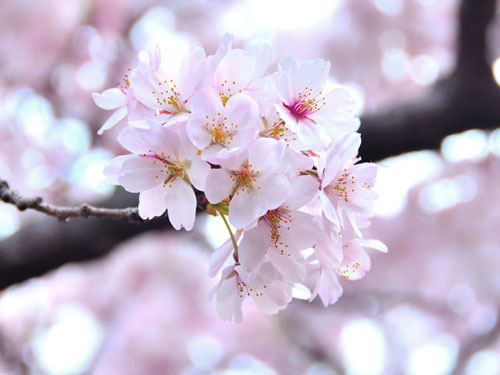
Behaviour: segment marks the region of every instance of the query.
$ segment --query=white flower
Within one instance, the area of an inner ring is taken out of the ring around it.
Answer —
[[[207,173],[210,167],[196,155],[196,148],[189,142],[184,128],[164,128],[152,126],[151,130],[138,129],[130,127],[125,128],[119,135],[120,144],[135,155],[118,158],[106,172],[114,176],[117,182],[130,192],[140,192],[139,203],[139,214],[143,219],[147,219],[162,215],[167,209],[170,221],[176,230],[182,227],[188,230],[192,229],[194,223],[196,207],[196,198],[191,183],[198,189],[203,190]]]
[[[236,228],[244,228],[252,224],[269,210],[279,207],[291,194],[290,183],[286,175],[281,172],[280,166],[284,151],[284,146],[277,141],[267,138],[259,138],[249,149],[233,155],[220,163],[222,168],[210,170],[206,183],[205,194],[209,202],[216,204],[230,196],[229,211],[229,220]]]

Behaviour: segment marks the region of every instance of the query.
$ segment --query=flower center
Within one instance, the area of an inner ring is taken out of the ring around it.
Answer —
[[[125,94],[129,91],[128,90],[130,87],[129,75],[127,74],[125,74],[123,80],[122,78],[122,82],[118,82],[116,86]],[[131,70],[129,67],[128,71],[130,72]]]
[[[168,184],[170,188],[173,182],[178,178],[183,179],[186,175],[186,170],[187,164],[176,161],[173,161],[171,155],[165,155],[163,151],[161,154],[154,153],[150,150],[150,154],[144,154],[141,156],[149,157],[153,159],[151,164],[155,165],[159,162],[163,164],[162,168],[159,172],[163,174],[163,185],[165,188]],[[160,175],[156,175],[155,178],[160,180],[161,176]]]
[[[241,191],[249,193],[254,188],[253,184],[257,182],[257,178],[260,173],[260,170],[254,170],[251,164],[245,163],[239,171],[233,171],[230,176],[231,179],[234,183],[233,194],[239,194],[241,188]],[[258,189],[261,189],[261,186],[257,186]]]
[[[288,147],[290,141],[296,141],[296,137],[294,136],[281,118],[277,121],[270,123],[267,119],[263,117],[262,119],[265,127],[265,130],[260,133],[260,136],[272,138],[278,140],[283,139],[286,143]]]
[[[159,112],[159,114],[177,114],[183,112],[189,112],[185,106],[186,101],[183,100],[179,90],[178,90],[172,79],[169,83],[166,79],[162,82],[158,82],[159,91],[152,90],[152,94],[156,94],[156,100],[157,104],[163,107]]]
[[[223,80],[225,81],[220,85],[219,90],[219,95],[224,106],[225,106],[227,102],[233,95],[238,93],[242,93],[242,89],[238,89],[238,86],[236,81],[228,82],[227,80]]]
[[[271,240],[276,248],[279,250],[281,255],[285,255],[285,251],[288,256],[291,254],[287,251],[288,247],[288,244],[284,243],[281,238],[280,231],[287,230],[291,230],[290,223],[293,223],[292,215],[289,211],[283,208],[278,208],[273,210],[269,210],[264,217],[271,229]]]
[[[350,264],[346,264],[346,265],[339,268],[338,271],[340,274],[342,278],[349,280],[350,278],[350,274],[355,274],[360,267],[360,263],[358,262],[353,262]]]
[[[350,173],[347,169],[344,169],[343,173],[338,177],[336,181],[332,182],[328,187],[329,189],[334,191],[337,197],[347,203],[349,202],[349,195],[356,192],[356,188],[359,187],[356,179],[354,175]],[[368,182],[364,181],[361,186],[366,189],[371,189],[371,186]]]
[[[298,95],[293,102],[289,104],[283,103],[283,104],[297,120],[301,120],[307,118],[311,115],[319,111],[326,103],[321,91],[317,95],[313,95],[311,88],[306,87],[303,91],[298,93]]]
[[[219,118],[211,118],[211,120],[207,114],[206,119],[205,125],[211,137],[211,144],[217,144],[225,146],[230,145],[233,140],[233,130],[238,128],[238,124],[234,124],[233,122],[227,123],[227,117]],[[222,114],[218,113],[218,117]]]

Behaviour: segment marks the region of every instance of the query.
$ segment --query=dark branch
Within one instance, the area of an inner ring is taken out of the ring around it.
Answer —
[[[143,222],[139,224],[111,218],[102,218],[98,220],[88,220],[76,219],[64,223],[44,218],[42,220],[27,224],[21,230],[5,240],[0,242],[0,289],[42,274],[57,268],[67,263],[84,261],[98,258],[108,253],[120,243],[132,237],[150,230],[163,230],[172,228],[166,216],[157,219]],[[100,203],[109,207],[116,207],[137,205],[137,196],[119,190],[112,198]]]
[[[82,217],[84,218],[95,217],[121,220],[129,222],[143,222],[144,220],[139,217],[137,207],[119,208],[103,208],[91,206],[87,204],[83,204],[77,207],[64,207],[52,205],[43,202],[42,197],[28,198],[22,197],[15,191],[11,190],[7,181],[0,178],[0,201],[15,205],[21,211],[31,209],[54,217],[63,222],[72,217]]]
[[[500,126],[500,88],[495,84],[487,57],[486,34],[488,26],[495,14],[495,0],[464,0],[461,5],[459,34],[457,39],[458,55],[456,67],[452,75],[437,83],[430,91],[417,100],[384,112],[362,118],[360,131],[363,139],[360,154],[365,161],[373,161],[411,151],[439,148],[442,140],[445,136],[472,128],[491,129]]]

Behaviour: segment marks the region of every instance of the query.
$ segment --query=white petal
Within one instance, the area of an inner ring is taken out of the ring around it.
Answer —
[[[296,118],[291,115],[290,111],[286,108],[280,105],[276,105],[275,107],[280,117],[285,123],[288,128],[293,132],[296,133],[298,129],[299,124]]]
[[[271,172],[279,170],[281,165],[285,149],[283,143],[271,138],[259,138],[254,143],[249,150],[249,163],[254,170],[262,172]]]
[[[119,185],[118,178],[121,169],[124,162],[129,159],[136,158],[136,155],[122,155],[112,159],[106,167],[104,168],[103,173],[108,181],[116,185]]]
[[[281,98],[285,103],[289,103],[294,100],[296,93],[296,86],[298,70],[297,63],[292,57],[288,56],[283,56],[280,60],[278,67],[278,75],[277,88]]]
[[[207,199],[210,203],[215,204],[220,202],[231,194],[234,184],[230,177],[229,173],[222,169],[211,169],[207,175],[205,187],[205,194]]]
[[[322,208],[325,215],[331,222],[337,225],[340,225],[340,220],[335,208],[330,200],[323,190],[321,190],[319,194],[320,199]]]
[[[310,299],[312,294],[311,293],[310,289],[304,285],[299,283],[295,283],[292,290],[293,296],[294,298],[299,299],[306,300]]]
[[[162,176],[166,176],[161,170],[163,164],[158,162],[151,158],[145,157],[134,157],[124,161],[118,177],[118,181],[128,192],[140,192],[148,190],[161,183],[162,181]]]
[[[306,274],[305,260],[300,252],[287,254],[282,254],[277,251],[271,251],[269,257],[274,266],[278,269],[283,276],[286,281],[292,283],[299,282],[303,282]]]
[[[242,50],[234,49],[228,52],[221,60],[214,74],[214,86],[220,89],[221,92],[226,92],[227,88],[231,88],[232,92],[238,93],[240,89],[245,89],[251,81],[255,72],[256,64],[255,60],[250,57],[245,55]],[[227,87],[222,86],[223,82]]]
[[[320,59],[310,60],[305,62],[300,65],[298,73],[297,88],[301,90],[307,87],[315,93],[323,89],[327,81],[330,69],[330,62]]]
[[[196,156],[191,160],[191,164],[187,171],[188,176],[191,182],[196,189],[203,191],[205,187],[207,176],[211,169],[209,164],[203,161],[200,157]]]
[[[325,307],[333,304],[337,302],[343,292],[342,286],[341,286],[335,273],[329,270],[322,269],[322,278],[321,282],[319,286],[318,293]]]
[[[304,145],[313,149],[314,150],[324,150],[329,146],[330,140],[326,133],[322,129],[322,128],[313,122],[307,119],[299,121],[297,128],[297,133],[299,141],[303,143]]]
[[[266,224],[264,220],[260,220],[257,226],[251,230],[245,231],[244,237],[239,246],[239,260],[242,266],[247,272],[251,272],[260,265],[269,247],[271,239],[271,234],[270,227]]]
[[[167,193],[168,189],[161,184],[151,189],[143,192],[142,191],[139,197],[139,207],[138,205],[139,216],[143,219],[151,219],[155,217],[160,216],[166,211],[167,206],[165,197]]]
[[[319,183],[313,176],[307,175],[301,175],[296,177],[295,177],[290,180],[291,188],[291,197],[285,202],[289,209],[297,209],[302,207],[308,203],[318,194],[319,188]]]
[[[385,244],[378,240],[360,239],[356,240],[362,247],[366,247],[381,251],[381,252],[386,253],[388,252],[388,248]]]
[[[190,185],[183,180],[177,179],[170,185],[172,185],[167,194],[166,199],[169,220],[174,228],[178,230],[183,226],[188,232],[193,228],[195,219],[197,202],[195,194]]]
[[[149,64],[141,63],[137,69],[132,72],[129,79],[135,98],[146,106],[154,110],[158,110],[162,108],[161,104],[156,101],[160,96],[159,90],[168,90],[169,88],[165,83],[165,87],[161,88],[157,84],[160,80],[152,70]]]
[[[255,192],[249,192],[245,191],[240,191],[235,194],[231,200],[229,206],[229,220],[232,225],[237,228],[245,228],[251,224],[266,213],[267,209],[258,204],[258,199]]]
[[[291,222],[280,226],[279,233],[282,238],[283,242],[289,245],[289,247],[299,250],[307,249],[316,244],[322,234],[320,227],[313,216],[299,211],[289,211]]]
[[[93,93],[92,97],[96,105],[103,109],[108,110],[115,109],[122,106],[126,105],[126,97],[124,93],[120,89],[116,88],[112,88],[106,90],[101,93]]]
[[[227,278],[223,279],[219,285],[216,296],[216,310],[222,320],[226,321],[230,321],[234,320],[237,324],[242,321],[242,312],[241,307],[243,299],[240,295],[235,276]]]
[[[165,128],[151,123],[151,129],[140,129],[129,126],[123,129],[118,136],[118,141],[124,148],[133,153],[140,154],[148,154],[153,153],[160,154],[164,151],[165,157],[169,155],[172,157],[168,159],[174,159],[173,157],[179,153],[180,141],[179,136],[169,128]]]
[[[110,129],[120,122],[123,118],[124,119],[127,114],[127,108],[125,107],[121,107],[112,113],[111,115],[105,122],[98,131],[97,134],[102,135],[105,131]]]
[[[318,170],[322,171],[321,175],[322,179],[322,187],[325,188],[331,183],[333,179],[337,177],[340,174],[342,165],[341,164],[341,160],[338,155],[331,155],[330,159],[327,159],[323,170],[323,163],[319,164],[318,167],[319,168],[320,164],[322,168]],[[319,160],[324,161],[323,157]]]
[[[274,175],[265,175],[257,179],[257,181],[254,185],[262,187],[256,190],[258,193],[258,199],[257,204],[262,206],[266,210],[274,209],[282,205],[291,195],[291,189],[289,181],[287,177],[280,174]]]
[[[224,116],[228,119],[223,121],[230,127],[235,129],[235,135],[234,139],[235,147],[245,147],[257,136],[259,129],[262,125],[262,122],[259,116],[259,109],[257,103],[250,96],[243,94],[239,94],[232,96],[227,102],[224,111]],[[243,133],[244,137],[243,139],[239,139],[238,134]]]

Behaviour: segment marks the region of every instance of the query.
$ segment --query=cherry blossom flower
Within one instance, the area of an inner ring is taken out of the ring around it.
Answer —
[[[242,302],[250,296],[261,312],[268,315],[275,314],[286,307],[292,299],[292,292],[293,284],[287,281],[275,267],[271,262],[263,262],[257,269],[252,272],[247,272],[237,263],[227,267],[222,272],[221,279],[211,292],[210,297],[216,296],[216,310],[223,321],[233,321],[237,323],[242,322]]]
[[[351,280],[358,280],[364,277],[371,267],[371,263],[370,258],[364,248],[371,248],[385,253],[388,251],[387,246],[378,240],[373,240],[354,238],[343,243],[343,260],[341,266],[338,271],[343,278]]]
[[[357,155],[361,140],[357,132],[359,121],[353,114],[353,101],[344,88],[325,91],[331,64],[322,60],[307,61],[301,64],[288,57],[281,59],[277,72],[268,74],[271,54],[269,48],[260,46],[243,49],[232,49],[232,37],[225,35],[215,54],[207,56],[201,47],[191,50],[179,71],[167,74],[158,53],[141,60],[138,67],[125,76],[124,85],[93,96],[96,103],[103,108],[116,110],[100,132],[126,118],[129,125],[119,135],[118,142],[131,153],[114,158],[104,171],[109,179],[130,191],[139,193],[139,215],[147,220],[167,212],[173,228],[190,230],[194,224],[197,200],[193,188],[207,201],[207,213],[222,217],[230,238],[212,253],[208,275],[222,277],[210,295],[216,296],[216,309],[222,320],[238,322],[242,320],[242,301],[250,298],[264,314],[274,314],[285,308],[293,297],[293,289],[302,288],[301,298],[320,298],[325,306],[335,303],[343,293],[340,281],[359,279],[369,271],[371,264],[365,248],[373,248],[384,252],[388,250],[380,241],[363,239],[361,230],[369,226],[375,195],[372,189],[377,171],[375,164],[361,163]]]
[[[111,175],[116,175],[116,170],[118,170],[116,181],[130,192],[140,192],[139,203],[139,214],[143,219],[147,219],[162,215],[167,209],[169,219],[176,230],[183,227],[187,230],[191,230],[194,223],[196,207],[196,198],[191,184],[202,191],[205,181],[205,177],[210,167],[196,155],[196,149],[189,141],[184,128],[164,128],[152,126],[149,130],[127,127],[119,135],[120,144],[135,155],[120,158],[114,166],[106,171]]]
[[[236,228],[244,228],[252,224],[269,210],[279,207],[291,194],[290,180],[279,170],[285,147],[277,141],[267,138],[258,138],[248,150],[243,151],[220,163],[222,168],[209,170],[206,182],[205,195],[210,203],[216,204],[230,196],[229,211],[229,220]]]
[[[291,197],[280,207],[269,211],[259,219],[257,226],[247,231],[239,247],[239,260],[245,270],[252,271],[266,259],[270,260],[288,281],[303,282],[305,277],[305,259],[300,251],[313,247],[322,235],[314,216],[297,210],[309,201],[316,192],[319,184],[310,176],[300,176],[293,180]]]
[[[199,86],[205,76],[206,68],[206,58],[204,50],[199,47],[193,49],[187,54],[179,72],[175,76],[171,78],[160,72],[159,57],[157,58],[158,62],[153,65],[143,62],[130,74],[130,83],[136,97],[143,104],[154,111],[155,120],[161,124],[169,125],[178,122],[185,121],[189,112],[188,105],[188,100],[196,93]]]
[[[314,149],[326,149],[333,135],[343,132],[352,132],[357,130],[359,126],[359,120],[353,116],[354,102],[346,89],[338,88],[328,92],[324,92],[330,68],[330,63],[320,59],[307,61],[299,65],[293,58],[287,56],[281,59],[278,70],[277,87],[282,103],[276,107],[281,117],[292,132],[297,133],[298,139],[305,145]]]
[[[356,156],[361,141],[358,133],[347,135],[330,148],[320,159],[318,168],[322,184],[320,195],[321,203],[327,218],[333,222],[345,226],[343,216],[346,215],[350,224],[360,234],[357,217],[370,216],[373,209],[373,203],[376,197],[372,187],[374,185],[377,172],[377,168],[374,164],[366,163],[355,164],[357,161]]]
[[[214,72],[212,86],[216,89],[221,100],[224,104],[233,96],[240,93],[257,93],[266,86],[267,81],[271,77],[264,77],[270,61],[271,53],[269,46],[255,46],[246,50],[236,49],[230,50],[223,56]]]
[[[212,88],[205,88],[199,92],[192,102],[192,113],[187,125],[188,134],[191,140],[199,149],[203,150],[202,158],[216,164],[220,161],[229,157],[231,151],[248,147],[258,134],[260,122],[257,103],[251,98],[243,93],[230,97],[224,106],[216,90]]]

